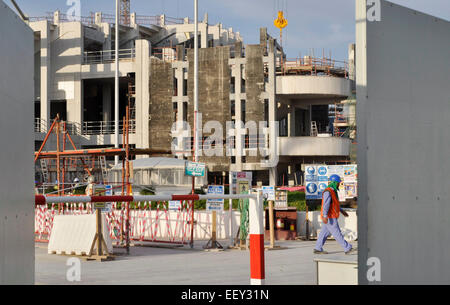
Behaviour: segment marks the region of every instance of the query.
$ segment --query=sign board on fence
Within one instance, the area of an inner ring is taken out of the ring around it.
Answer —
[[[274,186],[262,186],[262,191],[264,198],[268,200],[269,201],[275,201],[275,190]]]
[[[96,209],[100,209],[101,211],[102,212],[107,213],[111,213],[112,209],[112,204],[107,202],[94,202],[93,204],[93,208]]]
[[[105,185],[105,196],[112,196],[113,194],[113,189],[112,185]],[[110,202],[106,203],[106,205],[104,209],[103,207],[101,211],[107,213],[111,213],[112,209],[112,203]]]
[[[306,189],[305,191],[306,199],[321,199],[323,191],[327,188],[329,177],[334,174],[336,174],[340,176],[343,183],[338,192],[338,194],[340,201],[344,201],[348,198],[352,198],[357,196],[357,165],[353,164],[347,165],[316,165],[313,164],[305,166],[304,178]]]
[[[248,185],[247,189],[251,188],[252,182],[252,172],[231,172],[231,179],[232,177],[231,185],[233,193],[234,194],[239,194],[241,193],[239,188],[237,186],[241,183],[239,182],[244,182]]]
[[[112,186],[113,185],[105,185],[105,196],[109,196],[113,195]]]
[[[204,163],[200,163],[188,161],[186,161],[185,170],[185,175],[188,176],[202,177],[205,176],[206,166]]]
[[[277,190],[275,193],[275,208],[280,209],[286,209],[288,208],[287,191],[288,190]]]
[[[224,209],[224,199],[208,199],[206,205],[206,210],[213,211],[223,211]],[[208,194],[219,194],[223,195],[224,193],[224,186],[220,185],[209,185],[208,188]]]
[[[177,211],[181,210],[181,201],[169,201],[169,210],[173,211]]]

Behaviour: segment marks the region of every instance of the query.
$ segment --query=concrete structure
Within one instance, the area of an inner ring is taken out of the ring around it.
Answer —
[[[32,119],[33,83],[33,32],[4,2],[0,0],[0,52],[2,59],[0,66],[0,98],[2,109],[0,113],[0,139],[3,144],[0,160],[0,166],[2,173],[2,180],[0,186],[0,284],[34,284],[34,246],[33,225],[34,220],[33,191],[33,161],[32,157],[33,147]]]
[[[447,131],[450,112],[449,102],[450,90],[449,84],[450,74],[450,22],[381,0],[380,11],[375,11],[364,1],[356,1],[356,30],[357,38],[356,55],[358,141],[358,193],[363,195],[358,199],[359,215],[358,223],[359,246],[359,284],[373,283],[392,284],[450,284],[450,269],[447,264],[450,253],[450,234],[448,223],[450,197],[446,183],[450,169],[448,158],[450,135]],[[373,258],[378,258],[380,263],[380,282],[371,281],[377,277],[367,277],[368,271],[370,275],[377,275]],[[378,16],[381,21],[370,21]]]
[[[318,257],[314,259],[316,267],[316,285],[358,285],[358,270],[357,257],[354,255],[331,255],[323,256],[322,257]],[[337,273],[340,276],[336,276]]]
[[[212,143],[200,145],[203,150],[208,148],[222,149],[222,156],[203,153],[199,161],[207,163],[210,180],[227,177],[227,171],[254,171],[254,184],[293,184],[295,174],[301,172],[302,164],[318,162],[331,163],[348,161],[350,141],[344,138],[322,139],[311,135],[333,133],[328,112],[329,105],[347,99],[351,94],[354,68],[327,58],[317,59],[308,56],[294,61],[287,60],[282,48],[264,29],[260,29],[260,44],[244,45],[241,37],[231,29],[224,29],[221,24],[210,25],[207,14],[199,25],[200,38],[199,63],[199,110],[202,115],[203,140],[214,137]],[[115,70],[113,51],[115,42],[112,17],[101,13],[76,21],[70,21],[65,15],[55,12],[51,17],[31,18],[30,26],[35,30],[36,96],[35,118],[36,148],[40,145],[53,118],[59,113],[64,121],[68,121],[68,128],[78,148],[111,147],[114,143],[113,79]],[[173,149],[173,156],[182,159],[191,159],[193,118],[193,79],[194,69],[193,38],[194,24],[188,19],[174,19],[163,15],[146,17],[131,14],[130,25],[120,25],[120,118],[124,116],[126,104],[131,103],[131,127],[130,144],[138,148]],[[217,130],[210,121],[215,121],[223,127],[221,137],[217,140]],[[263,164],[268,159],[280,160],[269,167]],[[249,126],[258,128],[257,135],[250,135]],[[260,122],[269,122],[268,128],[259,128]],[[276,124],[271,122],[280,122],[279,132],[274,131]],[[54,141],[49,143],[47,149],[55,149]],[[78,173],[73,172],[66,175],[69,180]],[[310,129],[314,121],[318,129]],[[283,138],[273,141],[278,135]]]

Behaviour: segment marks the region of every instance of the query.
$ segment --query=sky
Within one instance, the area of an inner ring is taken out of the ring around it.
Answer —
[[[288,21],[288,25],[283,31],[282,43],[288,58],[294,58],[314,53],[315,56],[320,56],[324,53],[336,60],[347,60],[348,55],[348,45],[355,42],[355,0],[199,0],[199,20],[203,20],[203,16],[207,11],[210,24],[222,23],[224,27],[240,32],[245,44],[259,43],[259,27],[267,27],[269,34],[276,38],[280,38],[280,32],[273,24],[279,10],[285,11],[285,17]],[[188,17],[193,18],[193,0],[131,0],[131,11],[141,15],[151,16],[163,13],[171,17]],[[392,0],[391,2],[448,20],[450,20],[450,0]],[[74,0],[15,0],[27,16],[43,16],[58,9],[64,14],[69,7],[66,3]],[[81,0],[81,16],[89,16],[90,12],[100,11],[113,14],[115,10],[115,0]],[[2,0],[9,4],[10,0]]]

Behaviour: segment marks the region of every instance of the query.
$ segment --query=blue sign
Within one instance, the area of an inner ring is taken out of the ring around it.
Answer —
[[[318,181],[328,182],[328,176],[318,176]]]
[[[328,185],[325,183],[320,183],[318,188],[319,190],[319,192],[323,192],[327,187]]]
[[[223,211],[224,207],[224,199],[208,199],[206,205],[206,210],[215,211]],[[223,195],[224,193],[224,186],[220,185],[209,185],[208,188],[208,194],[219,194]]]
[[[265,198],[270,201],[275,201],[275,190],[274,186],[264,186],[262,187],[262,191],[264,198]]]
[[[110,196],[113,195],[112,189],[112,185],[105,185],[105,194],[106,196]]]
[[[309,183],[306,187],[308,193],[312,194],[317,192],[317,188],[318,189],[316,184],[314,183]]]
[[[202,177],[205,176],[206,166],[204,163],[199,163],[188,161],[186,162],[185,171],[185,175],[188,176]]]
[[[174,211],[180,211],[182,206],[181,203],[181,201],[169,201],[169,210]]]
[[[322,166],[318,168],[318,174],[322,176],[327,175],[327,168],[324,166]]]
[[[308,168],[307,166],[306,172],[310,175],[314,175],[316,171],[314,167],[310,166]]]

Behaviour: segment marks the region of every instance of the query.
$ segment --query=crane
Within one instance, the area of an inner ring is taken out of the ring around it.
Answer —
[[[130,25],[130,4],[131,0],[120,0],[120,23],[124,25]]]

